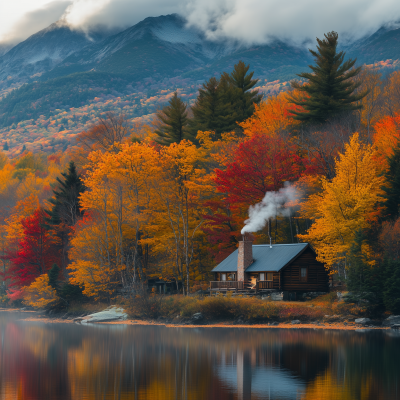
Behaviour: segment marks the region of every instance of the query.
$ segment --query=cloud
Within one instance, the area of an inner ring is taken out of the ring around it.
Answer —
[[[267,43],[277,38],[299,44],[315,42],[315,37],[322,37],[324,33],[333,30],[338,32],[341,39],[354,40],[374,31],[385,24],[392,24],[400,19],[400,0],[226,0],[58,0],[43,6],[44,0],[13,0],[19,2],[28,2],[31,9],[33,3],[41,4],[38,9],[24,14],[12,28],[8,29],[7,39],[24,38],[61,18],[74,27],[84,29],[91,26],[100,24],[111,28],[132,26],[147,17],[177,13],[186,17],[189,25],[202,30],[209,39],[216,40],[228,38],[251,44]]]
[[[358,39],[368,33],[376,30],[386,23],[392,23],[400,18],[400,2],[396,0],[266,0],[191,0],[187,5],[187,17],[190,25],[195,26],[203,30],[210,39],[230,38],[250,43],[265,43],[277,38],[299,44],[322,37],[324,33],[334,30],[348,40]]]
[[[72,0],[66,0],[47,2],[47,4],[38,4],[37,8],[24,13],[19,12],[27,5],[24,1],[16,0],[18,1],[9,0],[12,4],[8,4],[6,9],[0,10],[3,18],[6,20],[8,18],[12,24],[7,26],[7,22],[3,24],[3,28],[0,32],[0,43],[4,46],[8,47],[10,45],[15,44],[25,39],[35,33],[47,27],[61,18],[65,12],[68,6],[72,5]],[[28,5],[32,8],[32,2]]]
[[[164,15],[174,13],[181,13],[182,7],[187,2],[183,0],[75,0],[67,9],[63,17],[71,26],[78,27],[86,27],[96,25],[104,25],[110,27],[131,26],[139,22],[147,17]]]

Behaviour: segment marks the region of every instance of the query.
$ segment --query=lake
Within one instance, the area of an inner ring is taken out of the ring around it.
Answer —
[[[137,399],[194,400],[200,399],[221,400],[268,399],[347,400],[385,400],[400,399],[400,331],[345,331],[302,329],[187,328],[170,328],[159,326],[97,325],[58,324],[23,321],[30,314],[0,312],[1,349],[0,400],[20,399],[25,400]]]

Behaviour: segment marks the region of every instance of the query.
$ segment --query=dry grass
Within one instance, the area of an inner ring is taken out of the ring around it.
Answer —
[[[289,321],[295,319],[303,321],[323,321],[325,316],[350,317],[364,315],[365,310],[357,306],[343,303],[337,303],[336,298],[333,294],[326,295],[309,302],[276,302],[239,296],[230,296],[196,297],[192,296],[188,297],[180,295],[169,296],[149,295],[145,294],[137,297],[125,306],[131,316],[148,319],[155,319],[159,317],[170,318],[178,317],[189,318],[194,314],[200,312],[207,320],[232,320],[240,318],[244,321],[249,320],[255,321],[262,320]]]

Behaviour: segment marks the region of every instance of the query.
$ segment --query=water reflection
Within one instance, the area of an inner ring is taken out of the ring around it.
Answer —
[[[0,399],[51,400],[110,399],[245,400],[249,399],[360,400],[380,399],[385,400],[400,399],[399,379],[400,375],[400,338],[393,332],[347,332],[311,330],[203,329],[172,328],[143,326],[104,325],[84,326],[69,324],[46,324],[20,321],[6,313],[0,313],[1,350]]]

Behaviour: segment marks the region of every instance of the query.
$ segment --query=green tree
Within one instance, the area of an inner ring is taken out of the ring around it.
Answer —
[[[49,216],[48,222],[52,225],[59,225],[61,222],[68,226],[74,226],[77,221],[83,214],[80,207],[80,195],[84,192],[85,188],[80,176],[77,172],[76,167],[72,160],[69,164],[67,172],[62,173],[63,180],[57,177],[57,189],[53,190],[54,198],[48,200],[52,204],[52,208],[47,212]]]
[[[396,314],[400,314],[400,260],[385,259],[383,264],[383,268],[385,272],[385,282],[383,296],[383,301],[386,309]]]
[[[194,138],[190,133],[188,129],[188,115],[187,106],[178,96],[177,92],[175,92],[168,105],[164,107],[161,111],[157,113],[157,117],[160,124],[159,128],[154,132],[159,136],[154,140],[161,145],[169,145],[172,143],[178,143],[185,139],[189,140],[193,142]]]
[[[189,126],[193,137],[196,137],[198,131],[214,131],[216,134],[216,139],[220,138],[221,133],[228,131],[226,127],[227,121],[229,117],[229,111],[230,105],[223,101],[223,93],[220,85],[220,81],[213,76],[210,80],[203,84],[202,88],[199,89],[199,94],[194,105],[192,106],[193,118],[189,120]]]
[[[386,207],[385,212],[385,219],[389,220],[393,220],[397,218],[399,214],[400,200],[400,144],[394,150],[393,156],[388,157],[388,162],[389,168],[385,174],[387,184],[383,188],[385,201],[384,206]]]
[[[245,65],[244,61],[240,61],[235,65],[233,70],[229,76],[224,75],[233,88],[233,100],[232,104],[237,115],[237,122],[241,122],[250,117],[254,112],[254,104],[258,104],[262,99],[262,95],[256,90],[252,90],[259,80],[257,79],[253,79],[254,72],[248,73],[250,65]]]
[[[54,263],[51,268],[48,272],[49,280],[49,284],[52,288],[53,287],[57,292],[58,286],[59,275],[60,269],[56,263]]]
[[[353,68],[356,61],[351,59],[344,61],[345,53],[342,51],[337,53],[338,38],[338,34],[333,31],[324,35],[325,39],[321,40],[317,38],[317,51],[309,50],[314,57],[316,65],[310,67],[313,72],[297,74],[307,81],[304,85],[300,82],[295,81],[291,82],[291,86],[304,94],[304,96],[298,98],[292,96],[291,102],[302,107],[305,111],[293,111],[294,119],[307,123],[322,123],[334,116],[355,110],[360,109],[361,105],[358,102],[368,93],[365,91],[355,95],[354,92],[361,84],[361,82],[354,82],[353,78],[361,72],[361,67]]]
[[[384,284],[384,276],[382,273],[382,268],[373,263],[368,254],[368,246],[365,234],[360,230],[355,234],[355,239],[350,248],[348,260],[347,277],[347,288],[352,294],[352,300],[367,300],[370,305],[370,310],[378,308],[382,306],[382,288]]]
[[[234,67],[233,71],[229,74],[225,72],[221,75],[220,80],[213,77],[208,81],[199,90],[199,94],[192,108],[194,118],[190,120],[190,129],[194,137],[197,135],[198,130],[205,131],[215,131],[217,140],[223,132],[242,131],[237,123],[243,122],[253,114],[255,109],[254,104],[258,104],[262,100],[262,96],[257,91],[253,89],[259,79],[253,79],[254,72],[248,72],[250,67],[240,60]]]
[[[62,257],[62,268],[65,278],[69,275],[66,269],[69,261],[68,256],[70,245],[70,240],[71,228],[75,225],[77,221],[83,214],[80,205],[80,195],[84,192],[85,188],[79,174],[77,173],[75,163],[70,161],[67,172],[61,174],[63,179],[57,178],[57,187],[53,192],[55,197],[48,200],[52,205],[51,209],[46,212],[50,216],[46,219],[48,225],[53,229],[55,234],[59,239],[59,246]]]

